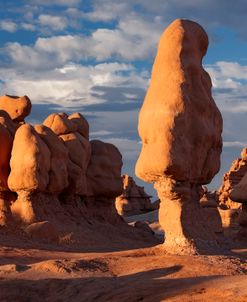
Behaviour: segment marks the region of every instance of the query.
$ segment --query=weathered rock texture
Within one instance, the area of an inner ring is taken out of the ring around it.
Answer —
[[[28,97],[18,97],[2,96],[0,102],[0,226],[7,226],[10,221],[15,221],[24,225],[29,225],[36,222],[28,229],[31,237],[40,236],[53,225],[60,225],[60,229],[65,230],[70,223],[75,226],[80,224],[80,220],[83,215],[95,219],[106,221],[113,224],[124,223],[114,207],[114,200],[122,191],[121,171],[122,165],[122,156],[114,145],[98,141],[89,141],[89,125],[85,118],[79,113],[74,113],[69,116],[64,113],[58,113],[52,114],[46,118],[43,124],[35,125],[25,124],[24,119],[29,113],[31,109],[31,103]],[[93,206],[97,209],[92,211]]]
[[[244,185],[245,180],[244,179],[241,185],[240,182],[243,179],[244,175],[246,180],[247,166],[247,148],[243,148],[242,152],[241,153],[241,157],[234,160],[228,172],[224,174],[222,184],[218,192],[220,205],[228,209],[237,209],[241,207],[241,203],[235,202],[230,196],[231,193],[234,187],[235,188],[239,183],[238,189],[234,192],[234,196],[237,200],[243,193],[246,197],[245,191],[240,188]]]
[[[122,188],[121,174],[122,162],[122,158],[121,154],[117,148],[113,144],[107,143],[97,140],[91,140],[91,146],[92,152],[91,157],[87,171],[88,196],[94,196],[103,197],[107,198],[112,199],[116,197],[121,194]]]
[[[134,215],[141,214],[154,210],[158,208],[158,203],[152,204],[151,201],[151,196],[150,196],[144,191],[144,187],[141,187],[136,184],[132,177],[131,177],[127,175],[123,175],[122,178],[122,194],[116,198],[115,203],[116,208],[119,214],[125,216],[130,216]]]
[[[160,199],[160,223],[165,231],[165,245],[166,249],[176,253],[194,253],[201,249],[206,249],[215,243],[215,237],[200,211],[199,194],[200,185],[209,183],[220,168],[220,156],[222,148],[221,134],[222,130],[222,117],[211,95],[211,81],[209,76],[202,66],[202,59],[208,48],[208,36],[201,26],[194,22],[187,20],[176,20],[163,32],[153,67],[150,85],[140,112],[138,128],[142,143],[142,149],[136,165],[136,175],[147,182],[154,182]]]
[[[230,194],[230,199],[238,203],[242,204],[241,210],[239,214],[239,219],[238,221],[240,226],[245,228],[245,232],[247,235],[247,172],[236,186],[234,186]],[[244,153],[246,153],[246,149],[245,148]]]
[[[65,113],[54,113],[47,117],[42,124],[36,125],[25,124],[24,118],[30,113],[31,103],[28,97],[18,97],[2,96],[0,100],[0,235],[7,233],[11,236],[17,236],[19,240],[24,239],[44,243],[66,245],[80,247],[91,251],[93,247],[102,245],[105,249],[109,249],[115,246],[125,248],[125,243],[137,248],[143,245],[154,244],[160,242],[152,234],[143,228],[135,228],[128,225],[117,212],[115,206],[115,198],[122,193],[122,181],[121,177],[122,157],[119,151],[114,145],[100,141],[89,141],[89,125],[85,118],[79,113],[74,113],[69,116]]]

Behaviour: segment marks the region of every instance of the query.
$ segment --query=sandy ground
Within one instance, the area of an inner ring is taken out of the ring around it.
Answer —
[[[38,242],[26,237],[21,233],[0,231],[0,302],[41,302],[106,301],[126,302],[139,301],[199,301],[247,302],[247,246],[238,244],[235,248],[231,247],[231,253],[226,255],[198,256],[180,256],[167,254],[162,245],[158,243],[154,236],[120,222],[116,225],[93,221],[95,223],[83,223],[80,228],[78,226],[71,230],[80,230],[76,233],[75,240],[68,240],[66,245],[63,239],[59,244]],[[157,222],[157,212],[141,217],[130,218],[129,224],[142,219],[151,224]]]
[[[57,250],[49,246],[37,249],[5,246],[0,246],[0,301],[38,301],[150,301],[238,301],[247,302],[247,265],[246,261],[247,255],[247,249],[236,251],[236,256],[176,256],[166,254],[161,245],[151,248],[143,248],[125,251],[88,253]]]

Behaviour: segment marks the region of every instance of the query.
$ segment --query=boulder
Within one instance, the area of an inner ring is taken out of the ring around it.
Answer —
[[[200,25],[191,21],[178,19],[171,23],[164,32],[160,40],[158,50],[153,67],[150,85],[139,115],[138,129],[142,142],[142,148],[136,166],[136,175],[143,180],[149,182],[154,182],[160,201],[159,221],[165,232],[165,248],[172,253],[188,254],[202,252],[217,246],[215,234],[210,228],[209,223],[203,216],[199,202],[201,185],[209,183],[220,168],[220,156],[222,148],[222,117],[211,95],[211,80],[209,75],[202,66],[202,58],[206,53],[208,45],[208,38],[206,33]]]
[[[31,192],[36,191],[41,192],[45,192],[49,183],[49,173],[51,165],[51,153],[47,146],[39,136],[34,127],[28,124],[24,124],[18,128],[14,139],[10,162],[11,171],[8,178],[8,185],[11,191],[17,192],[21,190]]]
[[[68,119],[68,115],[64,113],[56,113],[49,115],[43,122],[43,124],[49,128],[57,135],[65,134],[76,131],[77,129],[77,127],[75,123]]]
[[[28,226],[25,228],[25,232],[33,239],[35,240],[44,242],[49,243],[57,243],[59,240],[59,234],[55,226],[56,225],[54,225],[48,221],[43,221],[39,222],[33,223]]]
[[[88,140],[89,140],[89,125],[87,121],[81,114],[77,112],[78,113],[74,113],[69,116],[68,115],[68,119],[72,121],[77,127],[77,132],[79,132],[82,136]]]
[[[30,114],[32,106],[31,103],[30,99],[26,96],[24,96],[20,97],[16,96],[5,95],[0,97],[0,110],[3,110],[7,112],[11,118],[13,120],[17,122],[23,122],[26,116]]]
[[[122,191],[122,181],[121,177],[122,159],[121,153],[119,151],[113,144],[107,143],[97,140],[90,141],[92,153],[87,172],[88,196],[103,197],[113,199],[120,195]]]

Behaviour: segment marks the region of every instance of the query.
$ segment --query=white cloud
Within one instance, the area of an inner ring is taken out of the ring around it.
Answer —
[[[246,142],[232,141],[225,141],[224,140],[223,145],[225,148],[230,147],[230,148],[233,147],[243,147],[241,148],[247,147],[247,143]]]
[[[110,88],[113,87],[143,87],[147,81],[145,75],[139,74],[132,65],[128,64],[114,63],[106,63],[93,66],[86,66],[78,64],[69,64],[62,67],[51,70],[26,70],[25,73],[21,72],[17,72],[14,68],[4,69],[0,69],[0,80],[2,83],[1,92],[7,94],[20,95],[27,94],[35,104],[45,102],[57,104],[58,103],[62,106],[83,106],[102,103],[106,101],[100,93],[94,93],[93,87],[98,86],[105,86]],[[139,81],[134,81],[135,78],[139,78]]]
[[[214,88],[213,92],[215,100],[222,113],[223,112],[240,113],[247,112],[247,65],[241,65],[236,62],[229,62],[219,61],[212,65],[206,66],[206,69],[209,73],[211,77]]]
[[[3,21],[0,21],[0,29],[6,31],[10,32],[14,32],[17,31],[18,27],[17,28],[17,24],[12,21],[5,20],[1,20]]]
[[[38,21],[40,25],[44,26],[56,31],[61,31],[63,30],[68,26],[68,22],[67,18],[61,16],[57,16],[45,14],[40,14],[38,18]]]
[[[24,23],[26,22],[22,23],[21,24],[21,28],[25,29],[23,30],[31,31],[35,31],[36,29],[35,25],[30,23]]]
[[[33,4],[37,4],[50,6],[54,5],[69,6],[73,6],[77,5],[80,1],[81,0],[31,0],[33,1],[29,1]]]
[[[62,65],[71,62],[86,60],[93,58],[99,61],[109,59],[115,57],[127,61],[142,60],[147,58],[154,54],[156,49],[158,40],[163,27],[160,18],[155,18],[151,21],[146,21],[133,14],[123,18],[116,29],[99,28],[92,32],[91,36],[69,35],[63,35],[44,38],[39,37],[36,41],[33,46],[22,45],[16,42],[12,43],[8,43],[5,47],[5,52],[17,66],[36,68],[52,67]],[[39,15],[39,21],[44,25],[49,26],[54,30],[60,30],[67,26],[67,19],[54,16],[44,15]]]

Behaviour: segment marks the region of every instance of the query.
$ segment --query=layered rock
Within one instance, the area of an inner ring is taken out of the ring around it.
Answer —
[[[229,209],[236,209],[241,208],[241,203],[235,202],[235,201],[231,199],[230,194],[234,187],[238,185],[247,172],[247,148],[243,148],[242,152],[241,153],[241,157],[234,160],[228,172],[224,174],[222,184],[218,191],[219,198],[219,202],[222,208]],[[239,192],[244,192],[243,190],[239,190],[236,192],[241,193]]]
[[[215,236],[201,212],[201,207],[199,202],[201,185],[209,183],[220,168],[220,156],[222,148],[221,134],[222,130],[222,117],[211,95],[211,81],[209,76],[202,66],[202,59],[208,48],[208,36],[201,26],[194,22],[187,20],[176,20],[163,32],[153,67],[150,85],[139,115],[138,131],[142,140],[142,149],[136,165],[136,175],[145,181],[154,183],[161,201],[159,215],[160,223],[165,231],[165,246],[167,250],[177,253],[194,253],[208,248],[215,243]]]
[[[123,175],[122,178],[122,194],[116,198],[115,203],[116,208],[119,214],[125,216],[129,216],[141,214],[157,209],[157,202],[153,205],[151,202],[151,196],[150,196],[144,191],[144,187],[141,187],[136,184],[132,177],[131,177],[127,175]]]

